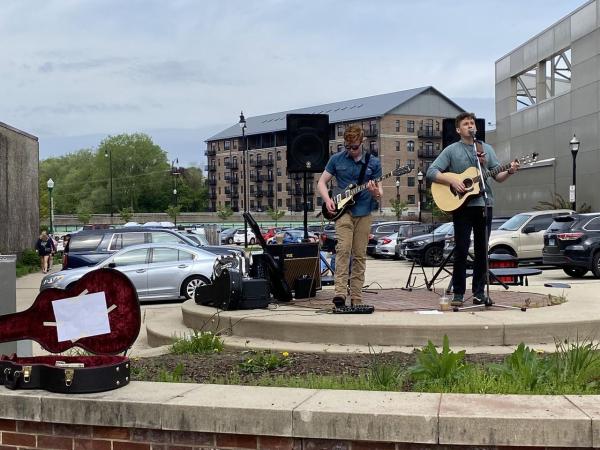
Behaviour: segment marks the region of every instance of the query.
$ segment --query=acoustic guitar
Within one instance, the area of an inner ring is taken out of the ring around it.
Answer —
[[[354,197],[365,189],[367,188],[368,182],[358,186],[350,185],[343,192],[330,196],[334,202],[336,207],[335,211],[330,212],[324,202],[322,206],[322,214],[327,220],[336,221],[351,207],[355,204]],[[376,179],[372,180],[377,183],[392,176],[396,176],[397,177],[411,172],[413,167],[406,165],[397,168],[394,170]]]
[[[432,196],[437,206],[442,210],[448,212],[452,212],[458,209],[470,199],[479,195],[481,191],[480,184],[480,178],[476,167],[470,167],[460,174],[445,172],[455,180],[462,181],[466,188],[466,191],[462,193],[455,191],[451,186],[441,183],[433,182],[431,188]],[[504,171],[509,170],[512,162],[497,167],[489,171],[484,171],[484,181],[491,176],[494,176]],[[520,165],[526,165],[535,163],[539,154],[535,152],[512,161],[518,161]]]

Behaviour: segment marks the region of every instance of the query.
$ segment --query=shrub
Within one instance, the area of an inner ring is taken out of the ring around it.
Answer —
[[[195,330],[192,335],[177,339],[171,346],[171,352],[177,354],[217,353],[223,351],[224,345],[222,339],[217,335],[209,331],[203,331],[199,332]]]
[[[465,354],[464,350],[457,353],[450,350],[448,337],[444,334],[442,352],[438,352],[436,348],[431,341],[428,341],[428,345],[418,352],[416,364],[409,370],[415,380],[440,380],[445,382],[449,382],[456,379],[465,366],[464,362]]]

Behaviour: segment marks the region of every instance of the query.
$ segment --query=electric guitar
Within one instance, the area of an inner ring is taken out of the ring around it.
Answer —
[[[445,172],[454,179],[460,181],[465,185],[466,191],[462,193],[456,192],[451,186],[441,183],[433,182],[431,188],[432,196],[437,206],[442,210],[448,212],[454,211],[461,207],[465,202],[471,198],[479,195],[481,191],[480,186],[480,179],[478,171],[476,167],[470,167],[460,174]],[[489,171],[484,171],[484,181],[489,177],[494,176],[504,171],[509,170],[512,162],[497,167]],[[514,160],[519,162],[520,165],[530,165],[536,162],[539,153],[535,152]]]
[[[338,220],[347,210],[355,204],[354,197],[359,193],[367,188],[368,182],[358,186],[350,185],[342,192],[332,196],[331,197],[335,204],[336,208],[334,212],[329,211],[325,203],[322,206],[322,214],[327,220],[334,221]],[[400,167],[376,179],[372,180],[377,183],[391,176],[400,176],[412,172],[412,167],[408,165]]]

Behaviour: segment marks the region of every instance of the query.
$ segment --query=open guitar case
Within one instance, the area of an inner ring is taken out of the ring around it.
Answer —
[[[89,393],[107,391],[128,385],[130,378],[130,360],[124,354],[133,344],[138,336],[141,324],[140,307],[136,289],[125,275],[114,269],[102,268],[88,273],[66,290],[52,288],[41,291],[30,308],[21,312],[0,316],[0,342],[30,339],[35,341],[54,355],[30,357],[0,355],[0,383],[10,389],[40,389],[60,393]],[[109,332],[95,335],[88,335],[83,331],[80,338],[59,341],[59,325],[55,317],[53,302],[59,300],[78,301],[84,309],[91,305],[91,299],[85,305],[87,295],[100,293],[100,302],[105,297]],[[71,354],[87,353],[81,356],[58,355],[74,347],[85,350]]]

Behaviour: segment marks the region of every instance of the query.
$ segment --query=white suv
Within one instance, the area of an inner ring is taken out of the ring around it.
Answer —
[[[489,254],[497,253],[509,254],[517,257],[519,261],[542,262],[542,252],[544,245],[543,235],[547,228],[552,224],[554,217],[562,215],[573,214],[572,210],[565,209],[555,210],[531,211],[518,214],[510,218],[496,230],[494,230],[490,233],[489,246]],[[470,251],[473,251],[472,245]]]

